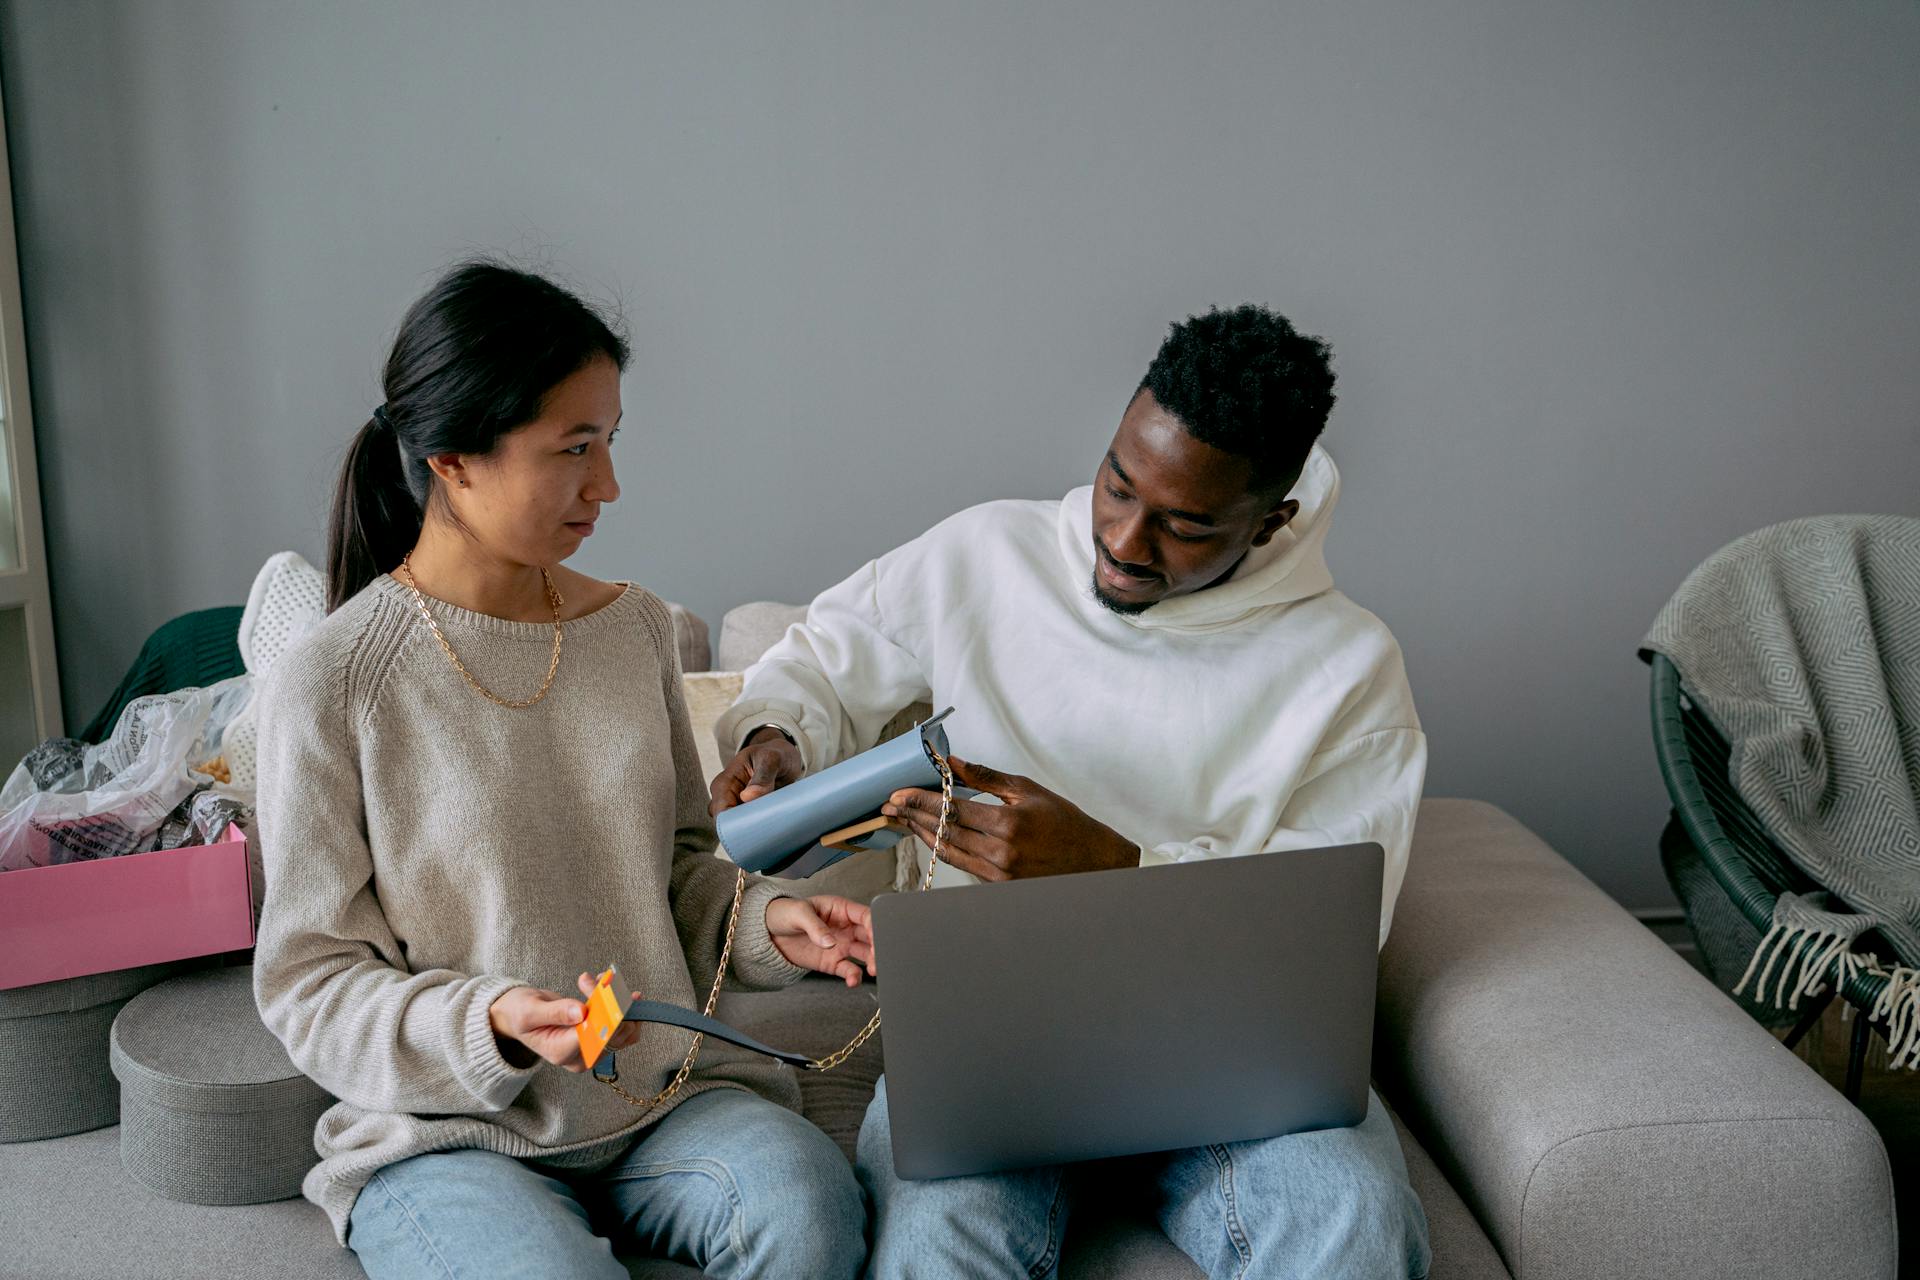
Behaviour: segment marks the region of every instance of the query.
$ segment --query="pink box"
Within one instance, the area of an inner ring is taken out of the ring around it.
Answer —
[[[250,873],[245,834],[234,824],[220,843],[89,861],[0,872],[0,990],[240,949],[254,944]]]

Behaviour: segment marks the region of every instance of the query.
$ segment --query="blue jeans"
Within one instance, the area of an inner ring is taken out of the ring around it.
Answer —
[[[1425,1215],[1411,1188],[1394,1127],[1376,1095],[1360,1125],[1070,1168],[1058,1166],[981,1176],[907,1182],[894,1174],[884,1078],[859,1136],[857,1173],[874,1206],[874,1238],[870,1276],[877,1280],[988,1276],[1036,1279],[1056,1275],[1064,1230],[1079,1174],[1097,1172],[1110,1187],[1127,1189],[1177,1246],[1214,1280],[1311,1277],[1315,1280],[1420,1280],[1428,1274],[1429,1252]]]
[[[618,1237],[624,1252],[671,1258],[723,1278],[816,1276],[822,1280],[857,1277],[865,1261],[865,1208],[850,1166],[832,1140],[807,1120],[754,1094],[718,1087],[681,1103],[606,1170],[571,1182],[497,1153],[471,1149],[423,1154],[380,1169],[361,1193],[351,1213],[349,1242],[370,1278],[593,1277],[628,1280],[603,1231]]]

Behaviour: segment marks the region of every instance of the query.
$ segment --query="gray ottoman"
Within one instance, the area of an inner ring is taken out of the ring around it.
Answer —
[[[304,1173],[318,1161],[313,1141],[316,1122],[334,1099],[295,1069],[282,1046],[261,1021],[251,992],[251,966],[235,966],[177,978],[147,990],[126,1004],[111,1027],[111,1067],[120,1084],[121,1158],[127,1173],[156,1193],[173,1200],[206,1205],[254,1204],[297,1196]]]
[[[114,1125],[119,1116],[119,1090],[109,1066],[109,1032],[115,1018],[125,1003],[154,984],[204,965],[205,961],[184,961],[74,978],[0,991],[0,1143],[34,1141]]]

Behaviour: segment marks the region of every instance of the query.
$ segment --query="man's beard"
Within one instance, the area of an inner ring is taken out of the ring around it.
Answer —
[[[1124,616],[1133,616],[1143,613],[1158,601],[1129,602],[1115,599],[1107,594],[1099,579],[1097,562],[1091,580],[1092,591],[1095,599],[1101,606],[1111,612]]]

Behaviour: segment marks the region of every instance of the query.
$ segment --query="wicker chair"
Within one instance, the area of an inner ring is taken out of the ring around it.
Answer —
[[[1783,892],[1805,893],[1819,888],[1792,864],[1729,782],[1729,744],[1685,693],[1680,672],[1664,654],[1651,653],[1653,730],[1659,766],[1674,807],[1674,819],[1727,899],[1758,937],[1770,927],[1776,898]],[[1868,1013],[1884,992],[1885,976],[1859,972],[1839,988],[1832,983],[1802,1011],[1784,1042],[1791,1048],[1812,1028],[1835,997],[1846,999],[1859,1013],[1854,1019],[1844,1090],[1849,1101],[1858,1101],[1864,1060],[1874,1023]],[[1690,901],[1688,914],[1698,936],[1700,909]]]

